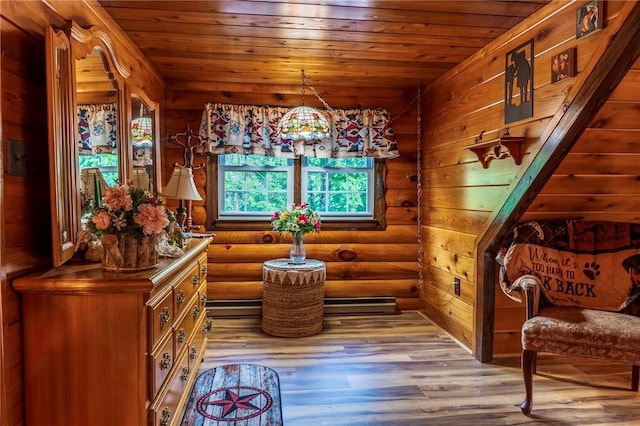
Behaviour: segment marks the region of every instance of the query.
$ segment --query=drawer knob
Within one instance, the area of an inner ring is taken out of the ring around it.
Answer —
[[[192,284],[195,285],[199,284],[200,278],[197,274],[194,274],[193,278],[192,279]]]
[[[201,297],[201,304],[204,306],[206,306],[207,299],[207,295],[205,294],[204,293]]]
[[[168,352],[164,352],[162,358],[160,361],[160,367],[162,371],[171,367],[171,358]]]
[[[180,304],[184,303],[186,297],[184,292],[183,290],[179,290],[177,295],[177,299],[176,299],[178,304]]]
[[[194,345],[192,348],[191,346],[191,350],[189,356],[189,357],[191,360],[195,360],[197,356],[197,349]]]
[[[159,317],[160,323],[163,324],[167,323],[170,319],[171,315],[170,316],[170,311],[168,307],[163,307]]]
[[[183,344],[186,339],[186,334],[184,330],[185,329],[180,329],[178,333],[177,338],[178,343]]]
[[[188,367],[183,367],[182,373],[180,377],[181,380],[183,381],[187,381],[189,377],[189,371]]]
[[[207,266],[205,265],[203,266],[202,266],[201,270],[201,274],[206,277],[208,270]]]
[[[170,411],[168,408],[164,408],[162,412],[162,413],[160,421],[160,426],[168,426],[171,416]]]
[[[199,306],[195,305],[193,309],[193,318],[195,319],[199,316],[200,310]]]
[[[201,332],[203,334],[207,334],[212,328],[212,322],[214,322],[210,319],[207,319],[204,323],[202,327]]]

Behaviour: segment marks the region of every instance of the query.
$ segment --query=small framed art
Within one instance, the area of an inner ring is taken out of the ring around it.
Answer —
[[[576,13],[576,38],[578,39],[593,33],[599,30],[603,27],[603,3],[599,0],[592,0],[592,1],[579,8]]]
[[[555,83],[570,77],[574,77],[576,73],[575,48],[570,48],[551,57],[551,83]]]

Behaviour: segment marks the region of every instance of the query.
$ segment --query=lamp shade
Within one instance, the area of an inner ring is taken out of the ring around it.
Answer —
[[[323,113],[312,107],[301,105],[290,110],[283,116],[277,127],[277,132],[281,138],[288,139],[303,139],[307,140],[314,139],[322,139],[329,138],[330,134],[330,127],[328,122]]]
[[[95,200],[97,205],[101,200],[103,194],[108,186],[99,168],[97,167],[81,168],[80,175],[80,191],[91,200]]]
[[[198,201],[202,199],[199,194],[195,185],[192,169],[188,167],[175,167],[171,177],[166,186],[162,192],[162,195],[168,198],[183,200],[194,200]]]
[[[133,171],[133,175],[132,179],[134,188],[140,188],[146,191],[150,191],[150,178],[147,171],[144,167],[134,167]]]

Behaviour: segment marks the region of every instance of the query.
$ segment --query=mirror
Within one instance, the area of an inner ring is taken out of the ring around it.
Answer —
[[[81,203],[82,216],[96,207],[107,186],[115,186],[121,179],[119,149],[123,139],[118,133],[118,116],[120,111],[118,82],[114,79],[108,68],[108,63],[99,47],[95,47],[88,55],[75,61],[77,140],[79,160]]]
[[[139,89],[130,87],[129,136],[131,152],[130,156],[132,165],[129,175],[131,184],[155,194],[160,192],[160,180],[161,175],[158,146],[158,137],[159,133],[158,124],[158,104],[152,101]]]
[[[106,187],[124,179],[128,165],[125,130],[122,108],[124,101],[124,81],[130,74],[115,54],[113,46],[107,34],[96,26],[86,29],[69,20],[63,30],[48,28],[46,34],[46,50],[51,203],[53,254],[53,264],[58,267],[73,256],[81,227],[82,213],[99,198]]]

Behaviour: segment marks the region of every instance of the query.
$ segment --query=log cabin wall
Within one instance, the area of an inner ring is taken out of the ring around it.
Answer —
[[[396,298],[399,309],[417,309],[417,220],[416,163],[417,141],[416,106],[411,107],[403,114],[417,93],[385,89],[342,87],[314,87],[331,107],[381,107],[389,109],[391,117],[400,116],[392,123],[397,136],[401,157],[386,161],[385,185],[386,219],[386,230],[325,230],[318,234],[309,234],[304,238],[307,257],[321,260],[326,263],[325,297],[338,298],[387,296]],[[262,299],[262,265],[265,260],[288,256],[292,238],[279,235],[266,224],[264,230],[242,231],[215,230],[216,236],[209,250],[208,300],[245,300]],[[167,84],[167,130],[169,135],[185,131],[187,127],[198,130],[205,102],[285,106],[297,106],[301,99],[301,86],[283,87],[266,85],[216,84],[193,82],[168,82]],[[166,141],[167,157],[163,159],[163,164],[182,163],[182,148]],[[204,201],[194,202],[193,219],[196,224],[206,224],[207,218]],[[194,170],[196,185],[204,199],[206,192],[206,169]],[[305,96],[305,104],[322,108],[322,104],[312,96]],[[196,158],[194,164],[207,160]]]
[[[422,224],[425,283],[420,294],[421,310],[474,352],[476,324],[476,245],[492,215],[501,208],[519,175],[525,170],[541,147],[540,140],[554,115],[560,110],[577,77],[551,84],[551,57],[569,48],[575,48],[578,76],[593,61],[597,46],[605,41],[616,18],[629,10],[629,2],[606,2],[604,29],[578,40],[575,35],[576,10],[587,2],[557,2],[549,4],[427,88],[424,97],[430,100],[425,109],[424,154],[422,158],[423,191]],[[638,187],[631,168],[638,149],[633,146],[633,114],[638,105],[628,104],[629,87],[638,82],[636,72],[632,71],[616,94],[594,121],[593,129],[588,130],[530,208],[523,220],[537,217],[578,216],[617,220],[637,218],[637,204],[629,195]],[[491,161],[485,170],[474,153],[462,147],[473,144],[476,137],[484,130],[483,141],[497,138],[504,132],[505,54],[534,38],[534,100],[533,117],[508,124],[511,136],[526,136],[522,164],[517,166],[512,158]],[[496,285],[494,354],[519,353],[520,327],[524,319],[523,307],[505,297]],[[605,132],[601,127],[620,129],[626,144],[597,143]],[[456,277],[461,278],[461,296],[455,296],[453,282]]]
[[[22,326],[19,295],[11,287],[11,280],[36,269],[52,267],[47,140],[47,118],[44,29],[48,26],[62,27],[67,19],[72,19],[82,26],[97,25],[107,28],[117,53],[132,74],[128,82],[143,89],[150,98],[162,103],[165,91],[164,82],[96,2],[47,2],[25,1],[3,1],[0,5],[0,37],[2,41],[1,83],[2,101],[1,107],[3,175],[0,194],[2,240],[0,250],[1,269],[0,296],[2,316],[3,359],[4,363],[0,386],[2,390],[2,425],[24,425],[24,412],[22,370]],[[26,176],[8,172],[9,147],[25,151]]]

